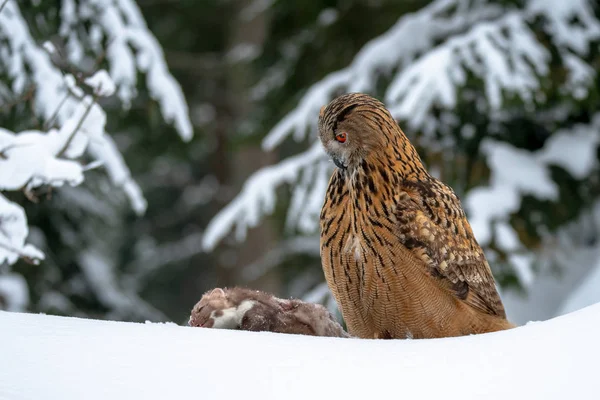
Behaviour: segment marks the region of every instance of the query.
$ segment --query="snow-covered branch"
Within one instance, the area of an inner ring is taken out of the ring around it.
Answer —
[[[490,228],[492,220],[507,220],[508,215],[518,210],[522,196],[529,194],[541,199],[555,200],[558,195],[558,188],[550,176],[549,166],[560,166],[577,179],[582,179],[589,175],[597,165],[596,153],[600,142],[600,114],[596,114],[591,125],[577,125],[569,130],[562,130],[553,135],[540,150],[533,153],[516,148],[508,144],[491,140],[484,141],[482,148],[487,157],[491,171],[490,186],[476,188],[470,191],[465,200],[465,204],[475,233],[481,244],[488,244],[492,236]]]
[[[321,163],[324,152],[319,142],[315,143],[310,149],[299,155],[290,158],[276,165],[259,170],[250,177],[244,186],[240,195],[234,200],[213,219],[207,227],[203,239],[203,247],[208,250],[213,249],[216,245],[228,232],[232,226],[237,225],[236,238],[240,241],[244,239],[248,228],[256,226],[263,215],[273,212],[276,199],[275,191],[278,186],[284,183],[292,183],[296,181],[300,172],[308,170]]]
[[[125,105],[129,104],[136,95],[137,76],[138,70],[146,74],[146,84],[152,98],[160,104],[162,114],[166,121],[172,122],[183,140],[188,141],[192,138],[192,127],[188,113],[188,107],[179,85],[169,73],[162,50],[154,35],[150,32],[136,3],[132,0],[113,0],[108,3],[104,0],[80,0],[77,8],[73,0],[64,1],[62,10],[63,22],[61,33],[69,35],[70,45],[76,47],[81,46],[80,41],[70,29],[68,24],[92,22],[89,38],[93,49],[97,49],[97,53],[102,52],[102,41],[108,38],[108,44],[105,50],[107,60],[110,66],[109,71],[118,88],[117,93]],[[84,55],[80,52],[74,52],[75,61]]]
[[[568,84],[590,84],[588,67],[580,58],[588,53],[591,42],[600,36],[600,23],[595,17],[589,0],[577,0],[572,2],[535,0],[528,1],[527,7],[506,14],[496,6],[483,1],[473,3],[460,0],[438,0],[419,11],[402,17],[388,32],[366,44],[347,68],[334,72],[312,86],[302,98],[297,108],[284,117],[270,132],[263,141],[264,149],[272,149],[292,133],[297,141],[303,138],[307,132],[315,134],[319,108],[330,101],[339,90],[372,92],[378,76],[396,71],[385,97],[386,103],[396,118],[407,122],[411,128],[430,132],[436,129],[434,125],[425,125],[436,119],[431,114],[432,107],[437,106],[447,109],[455,107],[457,100],[457,88],[465,84],[467,71],[484,81],[488,106],[492,108],[502,107],[502,92],[517,94],[526,102],[534,98],[540,86],[540,79],[548,72],[550,59],[548,51],[527,25],[537,17],[544,17],[549,23],[547,27],[555,45],[562,50],[568,72]],[[577,25],[571,22],[576,19],[583,22]]]
[[[24,210],[18,205],[7,200],[4,196],[0,195],[0,264],[7,263],[11,264],[15,262],[20,258],[26,259],[36,263],[44,259],[44,255],[40,250],[29,244],[25,243],[28,232],[27,222]]]
[[[522,249],[516,233],[509,223],[509,216],[519,210],[523,196],[532,195],[539,199],[558,200],[558,187],[551,178],[549,166],[560,166],[576,179],[583,179],[590,175],[599,164],[596,155],[600,142],[600,114],[595,114],[590,125],[577,125],[571,129],[558,131],[548,139],[542,148],[532,153],[502,142],[486,139],[481,148],[486,155],[491,173],[489,185],[475,188],[468,193],[464,201],[475,236],[482,246],[488,246],[494,236],[498,248],[510,254],[510,260],[517,269],[517,273],[525,285],[531,282],[530,256],[514,253]]]
[[[456,107],[459,88],[466,83],[468,70],[484,82],[487,103],[491,109],[499,109],[502,105],[503,93],[516,93],[526,102],[530,102],[539,88],[539,80],[535,77],[545,75],[548,71],[549,52],[538,41],[526,25],[522,12],[512,12],[494,21],[480,22],[463,34],[455,36],[429,52],[397,74],[387,90],[386,100],[393,115],[400,120],[407,121],[410,129],[423,129],[426,121],[432,121],[431,110],[437,105],[449,110]],[[435,129],[434,125],[429,125],[425,131]]]
[[[59,129],[51,129],[46,132],[31,130],[16,134],[0,127],[0,190],[23,190],[28,191],[42,185],[48,185],[56,187],[66,184],[73,186],[79,185],[83,180],[84,166],[75,159],[81,156],[90,139],[100,140],[104,134],[105,115],[92,96],[83,96],[82,90],[74,84],[69,74],[64,81],[64,86],[81,99],[71,100],[77,103],[69,116],[64,115],[60,117],[62,124]],[[25,214],[22,208],[0,195],[0,258],[0,262],[14,263],[18,257],[29,259],[36,263],[45,257],[40,251],[32,246],[24,244],[28,231]],[[111,94],[110,90],[103,89],[111,86],[110,78],[102,70],[88,81],[92,85],[99,85],[94,88],[96,93]],[[58,109],[54,115],[60,115],[62,110]],[[59,107],[66,105],[62,102]]]
[[[426,52],[438,41],[453,33],[481,19],[486,20],[501,15],[501,8],[478,1],[472,8],[467,0],[438,0],[417,12],[402,17],[388,32],[366,44],[348,67],[330,74],[321,81],[312,86],[302,98],[297,108],[284,117],[269,133],[263,141],[263,147],[268,150],[277,146],[293,132],[295,140],[302,140],[307,132],[316,133],[316,123],[320,107],[329,102],[341,88],[346,91],[372,91],[377,74],[386,73],[398,68],[402,70],[411,64],[417,58],[418,54]]]
[[[82,81],[64,72],[52,61],[52,57],[60,57],[54,45],[47,42],[41,45],[34,39],[16,1],[7,1],[0,15],[0,35],[4,40],[0,57],[0,67],[11,80],[11,89],[17,96],[29,87],[34,87],[34,112],[52,129],[46,130],[31,130],[15,133],[0,127],[0,190],[28,190],[43,185],[60,186],[65,184],[78,185],[83,181],[86,168],[79,160],[87,150],[96,161],[94,165],[103,165],[114,184],[124,190],[137,214],[144,214],[146,203],[140,188],[134,181],[116,146],[105,131],[106,113],[94,100],[99,96],[111,96],[115,91],[126,107],[134,97],[138,70],[146,73],[146,82],[152,96],[160,103],[163,114],[167,120],[172,121],[183,139],[190,140],[192,132],[185,101],[179,86],[168,72],[160,46],[147,27],[135,2],[131,0],[116,0],[108,3],[94,0],[65,0],[60,7],[61,25],[58,33],[66,40],[67,58],[71,63],[86,64],[86,45],[99,55],[105,52],[110,72],[101,70]],[[2,198],[0,214],[4,237],[0,251],[0,261],[14,262],[16,254],[39,259],[42,254],[22,245],[27,233],[25,217],[20,207]],[[75,26],[86,22],[90,24],[87,37],[82,38]],[[86,85],[94,92],[93,96],[85,95],[81,85]],[[108,39],[108,46],[105,50],[102,45],[104,38]],[[9,229],[6,221],[13,221],[13,228]]]

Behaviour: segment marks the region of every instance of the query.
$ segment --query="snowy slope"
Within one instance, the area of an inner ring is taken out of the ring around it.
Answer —
[[[530,324],[510,331],[467,337],[436,340],[411,340],[385,341],[327,338],[182,327],[171,324],[141,324],[0,312],[0,399],[114,399],[307,399],[393,399],[599,399],[600,395],[597,374],[600,357],[600,303],[579,311],[549,321]]]

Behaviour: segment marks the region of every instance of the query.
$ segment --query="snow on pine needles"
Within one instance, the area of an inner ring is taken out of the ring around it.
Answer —
[[[172,123],[183,140],[188,141],[192,138],[192,127],[188,114],[188,108],[179,85],[168,71],[160,45],[148,29],[139,9],[134,0],[121,0],[109,2],[94,0],[64,0],[60,5],[58,37],[65,43],[62,54],[49,40],[41,42],[33,36],[16,0],[4,1],[0,14],[0,71],[8,77],[8,84],[2,94],[0,107],[11,105],[9,98],[20,99],[28,92],[32,92],[33,114],[43,122],[43,128],[16,132],[0,127],[0,191],[23,191],[27,194],[39,186],[59,187],[64,185],[77,186],[84,182],[86,169],[103,167],[114,186],[124,191],[135,213],[143,215],[147,206],[143,193],[131,174],[115,143],[106,131],[107,115],[96,100],[101,97],[117,96],[126,110],[137,94],[136,89],[138,72],[144,73],[151,97],[156,100],[166,121]],[[37,263],[44,259],[44,253],[27,242],[28,230],[26,215],[22,207],[0,194],[0,265],[4,263],[12,264],[21,258]],[[107,68],[86,74],[75,74],[64,66],[88,65],[97,59],[106,59]],[[89,25],[89,30],[72,29],[81,22]],[[87,166],[81,161],[85,154],[93,160]]]

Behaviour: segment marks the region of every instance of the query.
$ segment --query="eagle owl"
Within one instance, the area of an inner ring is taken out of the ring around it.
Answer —
[[[325,150],[337,167],[330,180],[320,218],[320,250],[325,277],[346,321],[350,335],[366,338],[429,338],[455,336],[501,330],[515,327],[507,319],[490,268],[482,250],[476,240],[459,200],[451,188],[429,175],[415,149],[381,101],[364,94],[353,93],[340,96],[321,109],[319,120],[319,136]]]

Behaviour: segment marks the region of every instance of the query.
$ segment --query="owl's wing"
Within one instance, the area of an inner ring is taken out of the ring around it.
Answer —
[[[506,317],[504,308],[496,289],[494,279],[487,261],[473,234],[459,200],[450,187],[432,178],[429,182],[402,182],[402,191],[396,205],[396,215],[398,222],[396,234],[401,243],[423,260],[429,268],[429,272],[441,286],[452,292],[454,296],[484,313]]]

